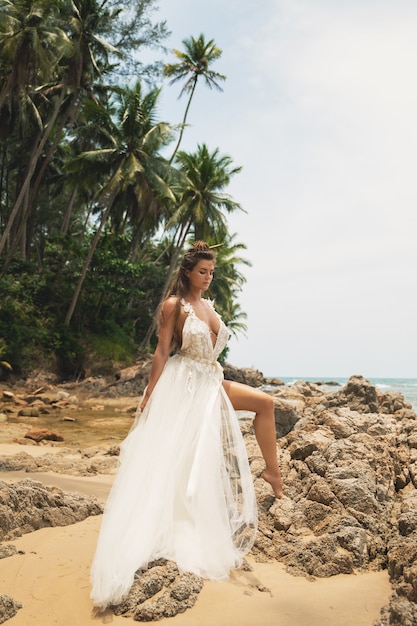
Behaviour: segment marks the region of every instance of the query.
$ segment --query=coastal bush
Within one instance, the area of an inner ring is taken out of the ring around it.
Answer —
[[[24,376],[33,370],[44,369],[65,378],[82,378],[86,372],[106,374],[118,367],[134,361],[137,347],[149,326],[160,296],[165,274],[165,263],[154,264],[152,257],[143,262],[135,262],[126,258],[129,239],[109,234],[103,240],[93,259],[92,266],[71,325],[65,325],[63,321],[79,274],[83,247],[89,245],[89,237],[81,244],[59,236],[46,243],[42,266],[38,267],[35,263],[14,259],[6,275],[0,275],[0,337],[3,341],[1,359],[10,364],[15,374]],[[155,258],[159,252],[157,247],[154,251]]]

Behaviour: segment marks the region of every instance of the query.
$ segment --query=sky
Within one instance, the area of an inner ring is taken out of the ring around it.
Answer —
[[[267,376],[333,378],[361,374],[367,377],[417,377],[417,169],[417,3],[413,0],[217,0],[202,3],[195,0],[158,0],[157,19],[166,19],[171,34],[166,47],[183,49],[182,40],[203,33],[207,40],[214,39],[223,54],[211,69],[227,76],[222,93],[198,84],[180,149],[194,151],[200,142],[231,157],[242,168],[227,190],[245,211],[227,216],[231,234],[248,248],[243,254],[253,265],[239,267],[247,279],[238,301],[247,315],[247,333],[230,342],[229,362],[239,367],[255,367]],[[173,123],[181,122],[187,98],[178,99],[181,85],[163,86],[160,108],[160,118]],[[169,52],[164,61],[175,60]]]

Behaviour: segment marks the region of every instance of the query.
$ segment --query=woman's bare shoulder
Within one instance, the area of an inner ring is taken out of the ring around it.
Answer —
[[[163,302],[162,309],[163,313],[167,316],[171,315],[177,310],[178,306],[179,298],[176,296],[170,296]]]

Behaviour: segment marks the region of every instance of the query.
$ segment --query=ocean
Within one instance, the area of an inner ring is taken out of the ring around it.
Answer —
[[[371,383],[380,390],[384,392],[389,391],[398,392],[402,394],[405,400],[412,405],[414,412],[417,412],[417,378],[367,378]],[[333,384],[338,382],[338,385],[343,386],[348,382],[348,378],[315,378],[277,377],[287,385],[290,385],[298,380],[302,380],[312,382],[320,382],[326,390],[333,391],[337,391],[340,387]]]

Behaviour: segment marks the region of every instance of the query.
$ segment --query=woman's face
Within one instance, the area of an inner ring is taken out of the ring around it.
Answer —
[[[188,277],[190,288],[199,289],[197,290],[206,291],[209,287],[213,278],[215,263],[214,265],[214,261],[206,260],[203,259],[197,262],[197,263],[192,270],[186,270],[186,276]]]

